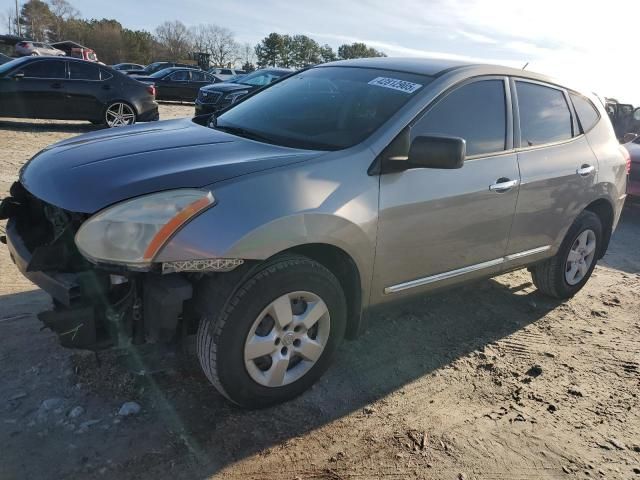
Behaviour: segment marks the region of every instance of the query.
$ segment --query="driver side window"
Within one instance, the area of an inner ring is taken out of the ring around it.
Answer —
[[[438,135],[453,136],[463,138],[466,142],[466,152],[468,156],[496,153],[506,150],[506,132],[507,126],[504,81],[496,79],[476,81],[453,90],[435,104],[411,129],[411,138],[418,136]]]

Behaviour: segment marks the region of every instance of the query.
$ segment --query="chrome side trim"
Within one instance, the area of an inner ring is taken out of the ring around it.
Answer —
[[[540,247],[508,255],[504,257],[504,260],[508,262],[517,259],[528,256],[533,255],[544,252],[550,250],[551,246],[549,245]]]
[[[421,286],[440,281],[455,277],[483,269],[498,265],[504,262],[504,258],[500,258],[446,272],[427,277],[406,282],[388,287],[384,289],[384,294],[396,293],[404,290]]]
[[[499,265],[503,263],[544,252],[550,249],[550,245],[544,246],[512,254],[496,259],[472,265],[458,269],[442,273],[405,282],[387,287],[383,290],[385,294],[391,294],[410,289],[445,280],[495,266]]]

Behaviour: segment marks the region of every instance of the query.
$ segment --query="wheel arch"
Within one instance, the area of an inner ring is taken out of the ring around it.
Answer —
[[[606,252],[609,244],[613,229],[614,215],[614,210],[613,206],[609,200],[604,198],[599,198],[586,206],[584,211],[589,211],[595,214],[599,217],[603,227],[603,241],[598,254],[598,258],[602,258]]]
[[[321,264],[334,274],[342,286],[347,302],[347,322],[346,337],[352,339],[358,336],[362,327],[362,283],[359,269],[354,259],[346,252],[340,248],[330,244],[322,243],[311,243],[296,246],[279,253],[292,253],[305,256]]]

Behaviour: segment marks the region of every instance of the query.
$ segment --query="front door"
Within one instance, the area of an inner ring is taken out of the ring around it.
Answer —
[[[472,276],[490,274],[499,271],[507,246],[518,194],[519,174],[516,154],[512,150],[512,124],[508,80],[502,77],[489,77],[474,80],[455,87],[442,97],[410,126],[410,139],[423,135],[448,135],[466,139],[467,159],[461,169],[412,169],[397,173],[382,174],[380,181],[378,236],[374,273],[372,299],[375,303],[396,298],[399,294],[417,292]]]
[[[14,101],[16,115],[21,117],[42,118],[63,118],[66,104],[66,93],[65,89],[66,75],[66,66],[63,60],[42,59],[42,60],[28,63],[25,67],[19,70],[24,76],[14,80],[15,96]]]

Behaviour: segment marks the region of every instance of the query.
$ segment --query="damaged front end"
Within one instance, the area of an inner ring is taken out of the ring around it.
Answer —
[[[193,293],[193,282],[199,274],[179,273],[162,273],[161,266],[152,266],[142,271],[135,271],[122,266],[91,263],[81,254],[76,245],[74,238],[81,225],[90,217],[86,214],[70,212],[51,205],[31,195],[19,182],[12,184],[9,197],[4,199],[0,205],[0,219],[8,219],[6,237],[0,239],[8,246],[12,260],[24,275],[53,297],[53,309],[39,314],[39,319],[59,336],[62,345],[76,348],[97,349],[148,342],[169,341],[175,337],[182,321],[187,322],[184,313]]]

